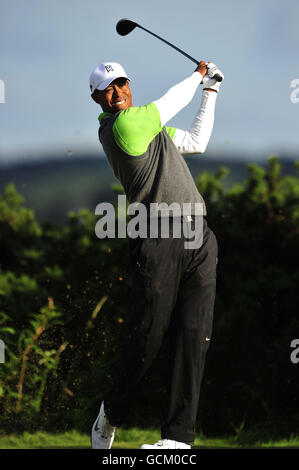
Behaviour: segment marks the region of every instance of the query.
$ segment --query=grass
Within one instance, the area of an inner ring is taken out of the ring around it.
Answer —
[[[25,432],[21,435],[13,434],[10,435],[0,434],[0,449],[90,449],[90,439],[89,435],[80,433],[76,431],[71,431],[57,434],[39,431],[40,432],[32,433]],[[242,436],[242,442],[239,441],[237,436],[223,438],[213,438],[197,437],[192,448],[196,449],[241,448],[299,448],[299,436],[294,436],[287,439],[273,440],[269,439],[248,444],[246,444],[246,437]],[[113,449],[138,449],[142,443],[153,443],[160,439],[160,432],[157,430],[142,430],[135,428],[125,430],[118,429],[115,439]]]

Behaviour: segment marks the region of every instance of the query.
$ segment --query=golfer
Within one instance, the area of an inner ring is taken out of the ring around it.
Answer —
[[[169,367],[170,376],[167,403],[161,426],[161,439],[157,443],[141,445],[142,449],[190,449],[195,437],[195,426],[206,353],[210,343],[216,287],[217,242],[214,234],[207,224],[205,203],[197,188],[183,156],[185,154],[199,154],[205,151],[213,129],[216,98],[221,84],[212,77],[217,73],[224,77],[215,64],[201,61],[195,71],[184,80],[174,86],[161,98],[143,106],[133,106],[130,85],[130,79],[121,65],[113,62],[103,63],[95,68],[90,76],[90,90],[92,99],[101,106],[103,112],[99,116],[99,139],[116,177],[122,184],[129,202],[143,203],[147,208],[153,203],[177,204],[182,208],[187,202],[192,207],[202,207],[202,242],[198,248],[185,249],[185,235],[178,237],[163,237],[129,238],[130,257],[132,265],[132,305],[130,318],[129,336],[111,373],[112,377],[111,388],[102,401],[99,413],[92,427],[92,449],[111,449],[116,428],[120,426],[133,403],[136,386],[148,370],[158,353],[167,332],[171,331],[172,351]],[[186,131],[165,125],[190,102],[201,84],[203,88],[200,106],[190,129]],[[196,210],[192,209],[188,216],[181,215],[181,223],[196,229]]]

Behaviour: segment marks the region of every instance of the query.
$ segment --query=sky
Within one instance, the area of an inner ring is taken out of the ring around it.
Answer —
[[[209,154],[231,154],[246,158],[251,154],[279,154],[286,152],[299,153],[299,63],[298,59],[299,13],[299,0],[214,0],[210,3],[197,0],[146,0],[109,1],[93,0],[7,0],[0,3],[0,163],[47,158],[51,153],[63,158],[86,153],[100,154],[101,150],[97,135],[99,108],[89,97],[89,76],[93,68],[102,62],[112,61],[121,63],[130,77],[134,105],[143,105],[161,97],[170,87],[190,75],[196,67],[190,60],[138,28],[126,37],[118,36],[115,27],[120,18],[130,18],[173,43],[197,59],[215,62],[223,72],[225,77],[217,98],[214,127],[208,148]],[[191,103],[167,124],[187,130],[200,104],[201,88]]]

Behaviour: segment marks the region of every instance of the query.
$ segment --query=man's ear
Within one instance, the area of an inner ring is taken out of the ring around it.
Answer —
[[[95,91],[91,96],[92,99],[98,104],[100,104],[99,99],[97,96],[97,94]]]

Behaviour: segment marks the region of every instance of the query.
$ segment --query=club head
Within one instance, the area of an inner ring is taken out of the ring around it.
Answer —
[[[120,20],[119,20],[116,26],[116,29],[117,33],[123,36],[129,34],[137,25],[138,27],[137,23],[129,19],[122,19]]]

